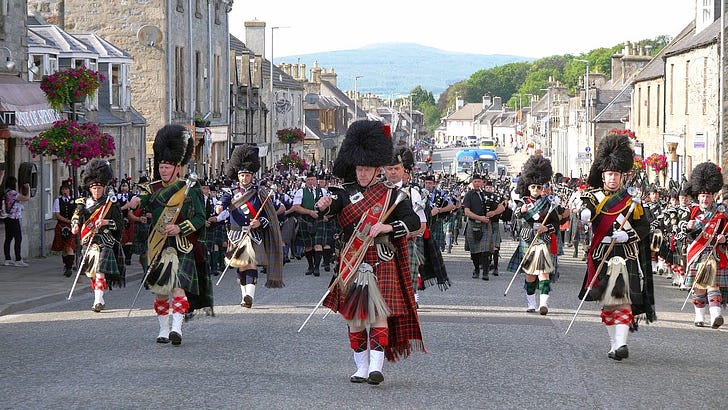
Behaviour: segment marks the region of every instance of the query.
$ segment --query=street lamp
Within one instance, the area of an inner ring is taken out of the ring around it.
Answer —
[[[581,59],[575,59],[575,61],[582,62],[586,64],[585,82],[585,127],[586,139],[587,147],[591,143],[590,138],[589,113],[589,107],[590,103],[589,98],[589,61]]]
[[[7,50],[8,54],[8,56],[4,65],[8,72],[9,71],[13,71],[16,65],[16,63],[12,56],[12,52],[8,47],[4,46],[0,47],[1,48]]]
[[[274,75],[274,33],[276,29],[291,28],[288,26],[275,26],[271,28],[271,45],[270,68],[270,126],[268,146],[268,152],[266,158],[268,163],[267,166],[272,168],[272,150],[274,138],[274,110],[275,112],[274,103],[274,83],[273,79]]]
[[[544,155],[550,157],[551,155],[551,103],[550,88],[543,88],[539,90],[547,92],[547,116],[546,133],[548,144],[547,146],[548,150],[548,155]]]
[[[358,96],[357,83],[359,78],[363,78],[363,76],[355,76],[354,79],[354,116],[353,120],[356,121],[358,118],[358,108],[357,104]]]

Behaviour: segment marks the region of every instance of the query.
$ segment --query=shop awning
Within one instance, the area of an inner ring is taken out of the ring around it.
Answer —
[[[28,82],[14,76],[0,76],[0,111],[15,111],[15,125],[7,127],[13,137],[29,138],[48,128],[56,121],[60,119],[58,112],[51,108],[46,99],[44,93],[40,90],[39,83]]]

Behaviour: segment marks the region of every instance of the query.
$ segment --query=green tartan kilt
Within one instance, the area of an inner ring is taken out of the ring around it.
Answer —
[[[104,274],[106,280],[108,285],[125,286],[125,265],[120,262],[120,257],[113,247],[104,246],[100,246],[100,252],[98,266],[98,272]],[[87,250],[87,246],[84,246],[82,250],[82,255],[86,255]],[[90,266],[84,266],[84,273],[87,272]]]
[[[134,236],[132,244],[132,252],[135,254],[142,255],[147,253],[148,247],[148,240],[150,229],[150,223],[136,222],[134,226]]]

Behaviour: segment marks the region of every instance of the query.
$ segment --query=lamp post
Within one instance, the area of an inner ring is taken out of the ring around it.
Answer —
[[[550,87],[546,88],[539,89],[547,92],[547,112],[546,135],[548,143],[547,147],[548,149],[548,155],[544,155],[550,157],[551,155],[551,134],[550,136],[551,130],[551,108]]]
[[[590,103],[589,96],[589,61],[581,59],[575,59],[575,61],[582,62],[586,64],[585,82],[585,116],[584,125],[586,137],[586,143],[588,147],[591,142],[590,139],[589,113],[589,107]]]
[[[355,76],[354,79],[354,116],[353,120],[356,121],[358,118],[358,108],[357,104],[358,96],[358,91],[357,87],[359,78],[363,78],[363,76]]]
[[[274,130],[274,114],[275,110],[274,103],[275,105],[274,96],[274,80],[273,82],[274,74],[274,34],[276,29],[291,28],[288,26],[275,26],[271,28],[271,45],[270,68],[270,126],[268,146],[268,151],[266,157],[268,168],[272,167],[272,151],[275,131]]]

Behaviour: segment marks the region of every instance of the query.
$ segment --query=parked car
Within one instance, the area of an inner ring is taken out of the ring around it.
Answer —
[[[485,138],[481,140],[480,144],[480,148],[485,149],[494,149],[496,148],[496,144],[495,140],[489,138]]]
[[[477,147],[478,145],[478,137],[474,135],[471,135],[467,137],[468,145],[470,147]]]

